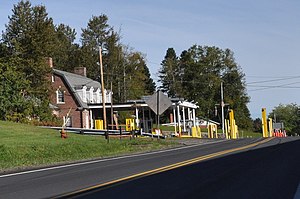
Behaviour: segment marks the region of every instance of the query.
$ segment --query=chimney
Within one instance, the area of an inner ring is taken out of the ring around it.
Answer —
[[[74,69],[74,73],[85,77],[87,76],[86,71],[86,67],[75,67]]]
[[[46,62],[50,68],[53,68],[53,62],[52,57],[47,57],[46,60]]]

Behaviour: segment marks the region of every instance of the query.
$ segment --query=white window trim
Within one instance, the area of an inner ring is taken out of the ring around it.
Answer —
[[[56,98],[57,104],[65,104],[65,91],[62,91],[61,88],[58,88],[56,91]],[[64,96],[63,97],[64,101],[63,102],[59,101],[59,91],[61,91],[62,92]]]

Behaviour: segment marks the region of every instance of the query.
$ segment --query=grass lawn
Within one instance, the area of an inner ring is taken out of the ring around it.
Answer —
[[[124,154],[154,150],[176,146],[179,143],[168,140],[153,140],[146,138],[139,138],[130,140],[129,138],[124,138],[120,141],[119,138],[110,139],[109,143],[105,140],[104,136],[80,135],[72,133],[68,133],[68,139],[61,139],[58,130],[53,130],[45,129],[28,125],[9,122],[0,121],[0,171],[15,169],[19,169],[34,166],[43,166],[56,164],[64,162],[76,161],[80,160],[97,158],[114,156]]]

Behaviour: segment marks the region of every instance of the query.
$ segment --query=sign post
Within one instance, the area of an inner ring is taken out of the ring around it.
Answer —
[[[166,111],[172,104],[171,100],[159,90],[151,96],[150,97],[150,98],[146,100],[146,103],[152,111],[156,114],[157,122],[157,128],[159,128],[160,124],[159,119],[160,121],[160,115]]]

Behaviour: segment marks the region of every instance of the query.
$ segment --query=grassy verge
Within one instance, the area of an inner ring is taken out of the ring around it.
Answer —
[[[262,137],[262,133],[255,132],[251,131],[244,130],[240,130],[239,132],[239,136],[242,138],[253,138]]]
[[[58,163],[97,158],[113,156],[124,154],[146,151],[148,151],[171,147],[178,145],[178,143],[166,140],[153,140],[145,138],[135,139],[131,140],[127,138],[120,140],[116,138],[107,143],[103,136],[80,135],[68,133],[68,138],[64,140],[60,138],[60,134],[56,131],[27,125],[0,121],[0,171],[37,166],[43,166],[56,164]]]

